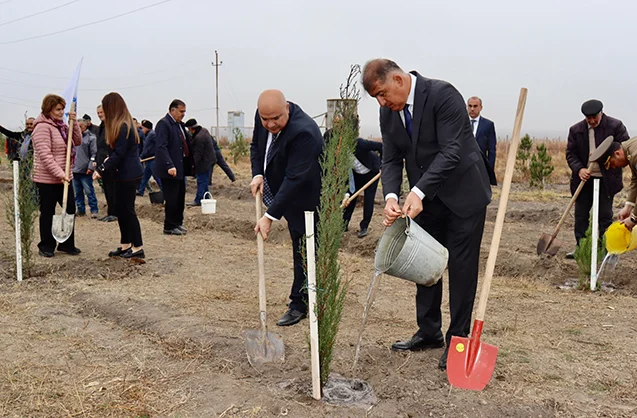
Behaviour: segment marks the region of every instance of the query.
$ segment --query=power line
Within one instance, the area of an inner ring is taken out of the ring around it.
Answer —
[[[35,13],[25,16],[9,21],[0,23],[0,26],[2,26],[13,23],[46,13],[66,6],[80,1],[82,0],[73,0],[71,1],[63,4],[40,12]]]
[[[30,40],[37,39],[58,34],[70,31],[92,25],[101,23],[121,17],[132,14],[136,12],[150,8],[169,2],[174,0],[165,0],[120,14],[103,19],[87,23],[73,27],[62,30],[49,33],[21,39],[3,42],[0,42],[0,45],[14,44]]]
[[[0,2],[0,5],[8,3],[13,0],[5,0],[7,1]]]

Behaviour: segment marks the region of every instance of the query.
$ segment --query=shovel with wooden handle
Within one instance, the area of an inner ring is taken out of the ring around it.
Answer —
[[[453,336],[448,347],[447,372],[449,383],[454,387],[473,390],[482,390],[487,385],[491,378],[494,370],[498,351],[498,347],[481,342],[481,337],[488,298],[498,252],[515,163],[527,94],[527,88],[521,88],[515,121],[512,140],[509,152],[497,215],[484,276],[482,283],[480,299],[470,339],[466,337]]]
[[[556,238],[567,216],[582,190],[587,180],[581,180],[566,209],[560,219],[552,234],[542,233],[537,245],[537,254],[540,255],[544,253],[554,257],[562,245]],[[613,141],[613,136],[608,136],[595,150],[590,156],[588,160],[592,162],[587,167],[590,172],[593,162],[599,159],[608,149]]]
[[[246,331],[246,345],[248,360],[252,365],[259,365],[268,362],[284,361],[285,355],[285,350],[283,342],[280,336],[267,331],[266,295],[265,282],[264,257],[264,242],[261,233],[257,233],[258,258],[259,294],[259,315],[261,326],[260,330],[250,330]],[[256,193],[256,221],[258,222],[262,215],[261,192]]]
[[[354,200],[365,190],[380,178],[381,174],[380,172],[376,175],[350,197],[344,199],[341,205],[341,209],[346,207]]]
[[[74,214],[68,214],[66,210],[68,198],[68,192],[69,182],[64,180],[62,207],[62,213],[58,215],[53,215],[52,226],[52,234],[55,240],[59,243],[65,242],[72,234],[74,227]],[[65,174],[66,178],[70,178],[70,163],[73,138],[73,130],[74,120],[70,118],[69,125],[69,129],[67,137],[66,163],[65,168]],[[75,112],[76,103],[72,101],[70,109],[70,112]]]

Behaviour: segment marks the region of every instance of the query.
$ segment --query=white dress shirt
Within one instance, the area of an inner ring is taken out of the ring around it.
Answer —
[[[415,90],[417,79],[415,75],[409,73],[411,79],[411,83],[410,92],[407,99],[406,103],[409,107],[409,111],[412,116],[412,125],[413,127],[414,108],[415,94]],[[425,194],[418,188],[415,186],[410,190],[415,193],[421,200],[425,198]],[[399,200],[397,195],[394,193],[389,193],[385,196],[385,200],[388,200],[389,198],[393,198],[397,201]],[[404,110],[401,110],[399,113],[404,126],[405,122]]]
[[[470,117],[470,121],[474,120],[476,121],[475,124],[471,124],[473,125],[473,134],[475,138],[477,133],[477,132],[481,117],[479,114],[475,119],[471,118]]]

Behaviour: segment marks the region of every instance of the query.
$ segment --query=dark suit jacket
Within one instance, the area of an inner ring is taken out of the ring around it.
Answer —
[[[581,181],[578,173],[581,168],[587,168],[590,151],[588,131],[588,125],[585,119],[570,127],[566,153],[567,161],[572,172],[572,176],[570,186],[573,194]],[[599,125],[594,129],[595,133],[595,143],[598,147],[608,135],[613,135],[616,142],[622,142],[629,139],[629,135],[626,128],[623,123],[619,120],[603,114]],[[622,175],[622,169],[618,168],[607,170],[600,164],[602,175],[603,183],[609,196],[613,196],[623,188]]]
[[[324,142],[318,125],[297,105],[289,101],[289,121],[272,146],[270,161],[267,165],[266,172],[263,172],[268,136],[268,132],[262,125],[258,111],[255,115],[255,126],[250,151],[253,177],[257,175],[265,175],[275,200],[266,212],[271,216],[278,219],[283,215],[291,227],[299,231],[304,231],[304,210],[316,210],[319,203],[321,187],[321,171],[319,161]]]
[[[199,126],[193,137],[192,148],[194,167],[195,174],[200,174],[208,172],[217,161],[215,151],[213,145],[213,138],[207,129]]]
[[[475,137],[479,147],[486,157],[488,162],[493,170],[495,166],[496,154],[496,136],[494,123],[490,120],[480,116],[478,126]]]
[[[153,167],[153,173],[155,177],[164,178],[174,178],[167,173],[170,168],[176,168],[177,172],[176,179],[183,179],[188,173],[184,163],[184,146],[180,132],[185,136],[186,134],[181,125],[174,120],[170,114],[168,114],[158,122],[155,128],[156,151],[155,152],[155,163]]]
[[[384,194],[393,193],[400,196],[403,166],[405,164],[410,187],[418,187],[425,195],[425,199],[432,200],[437,197],[455,214],[460,217],[469,217],[484,209],[491,199],[489,167],[474,138],[466,111],[464,100],[458,91],[448,82],[424,78],[417,73],[413,72],[417,79],[412,117],[412,140],[408,135],[399,113],[386,107],[380,108],[380,124],[384,147],[381,179],[382,179]]]
[[[142,153],[140,154],[140,158],[143,159],[155,156],[156,148],[156,135],[154,130],[150,130],[146,136],[145,139]]]
[[[141,178],[143,174],[143,169],[139,158],[138,145],[135,141],[134,135],[129,131],[128,126],[124,124],[121,128],[118,138],[110,152],[109,157],[104,163],[101,172],[116,179],[118,181],[128,181]]]
[[[372,141],[366,140],[358,137],[354,154],[354,155],[362,164],[373,172],[378,173],[380,169],[383,147],[382,142]]]

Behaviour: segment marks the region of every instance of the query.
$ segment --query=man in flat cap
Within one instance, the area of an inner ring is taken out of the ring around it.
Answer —
[[[623,188],[621,168],[607,168],[595,162],[589,161],[589,155],[611,134],[616,142],[626,141],[629,137],[627,130],[622,122],[603,113],[603,105],[601,101],[593,99],[583,103],[581,109],[585,119],[572,126],[569,131],[566,153],[566,158],[572,173],[570,185],[572,195],[582,181],[587,181],[575,203],[575,220],[574,233],[577,244],[584,237],[589,226],[589,216],[593,200],[593,182],[588,180],[592,177],[601,179],[601,183],[599,199],[599,231],[601,237],[612,221],[613,215],[612,211],[613,197]],[[567,258],[573,259],[573,252],[567,254]]]
[[[637,223],[637,209],[636,205],[637,201],[637,137],[634,137],[624,142],[613,142],[608,150],[597,162],[607,170],[616,169],[620,170],[624,167],[629,166],[632,174],[631,181],[628,190],[627,200],[624,206],[618,213],[618,219],[631,231]]]

